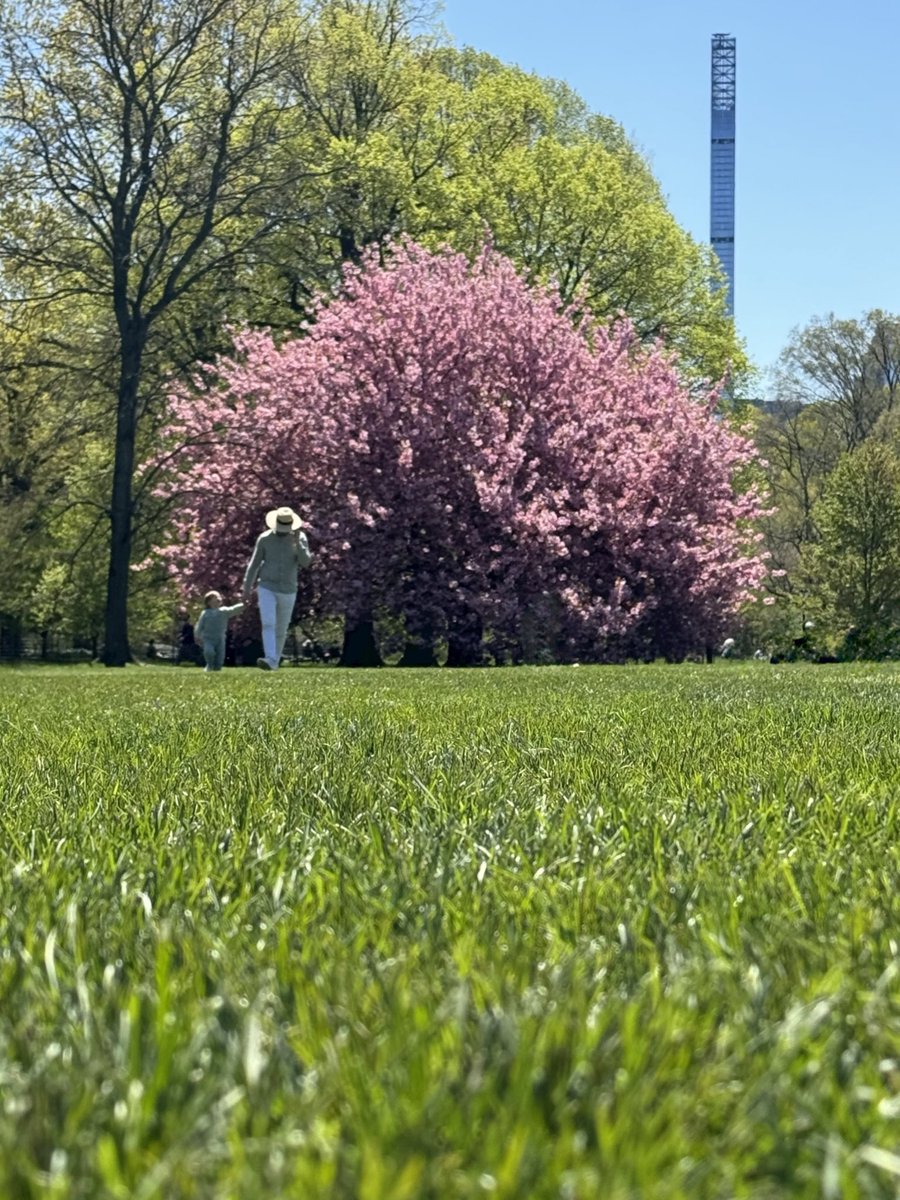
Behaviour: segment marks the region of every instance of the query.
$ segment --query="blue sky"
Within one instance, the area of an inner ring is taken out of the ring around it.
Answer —
[[[853,318],[876,306],[900,314],[900,0],[720,0],[619,0],[444,0],[441,22],[456,43],[471,45],[539,74],[564,79],[596,110],[617,119],[646,156],[677,220],[701,241],[709,238],[709,88],[711,35],[720,31],[737,37],[736,234],[736,323],[755,365],[763,370],[773,364],[795,327],[830,312]]]

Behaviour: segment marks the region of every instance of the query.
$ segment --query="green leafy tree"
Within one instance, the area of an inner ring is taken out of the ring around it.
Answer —
[[[824,583],[817,573],[819,560],[813,549],[819,538],[817,504],[830,488],[830,477],[842,455],[865,444],[870,439],[896,444],[899,407],[896,403],[900,387],[900,319],[875,309],[857,320],[841,320],[833,316],[813,319],[806,327],[796,330],[780,358],[775,375],[775,398],[753,414],[755,440],[767,465],[767,481],[774,511],[761,523],[773,567],[785,573],[772,579],[775,592],[802,611],[819,603]]]
[[[818,531],[814,514],[815,507],[841,454],[841,441],[821,404],[805,405],[797,402],[775,402],[765,413],[757,410],[752,413],[754,438],[765,464],[765,480],[771,500],[771,512],[760,522],[773,570],[784,573],[772,577],[773,590],[783,599],[790,599],[802,605],[806,599],[805,588],[812,582],[798,570],[804,552],[818,540]]]
[[[838,319],[834,314],[815,318],[805,327],[795,331],[790,342],[781,355],[776,373],[776,392],[781,402],[790,405],[819,405],[843,450],[852,451],[871,434],[880,418],[891,412],[900,396],[900,318],[873,309],[860,319]]]
[[[683,366],[708,380],[726,373],[740,378],[748,365],[725,309],[725,291],[710,288],[710,279],[718,273],[711,254],[692,241],[668,212],[656,181],[631,147],[609,147],[604,126],[602,139],[585,136],[567,144],[545,134],[532,143],[509,147],[501,157],[480,163],[479,212],[493,231],[498,247],[522,265],[533,280],[555,280],[566,302],[577,299],[594,314],[605,317],[624,310],[643,339],[660,339],[679,352]]]
[[[83,311],[48,299],[40,311],[9,294],[0,300],[0,542],[5,548],[4,568],[0,576],[0,611],[27,620],[31,615],[31,598],[36,581],[54,558],[53,530],[62,514],[79,503],[68,486],[68,475],[83,458],[85,441],[101,427],[103,414],[87,386],[93,377],[92,366],[78,347],[86,331]]]
[[[613,120],[593,113],[567,85],[513,68],[486,54],[446,46],[422,9],[403,0],[319,0],[309,35],[308,53],[293,64],[292,83],[299,101],[295,135],[302,154],[322,169],[304,181],[295,201],[309,219],[282,232],[278,247],[260,277],[261,320],[272,292],[281,294],[286,310],[275,324],[296,324],[314,290],[334,282],[343,261],[358,261],[363,249],[406,233],[433,249],[445,243],[475,253],[488,226],[498,247],[537,281],[555,280],[567,301],[577,296],[596,316],[611,317],[625,310],[644,340],[660,338],[680,352],[685,370],[707,378],[742,377],[748,363],[724,308],[725,296],[708,285],[719,269],[709,250],[694,243],[675,222],[645,161]]]
[[[825,494],[813,510],[820,538],[810,553],[812,571],[823,585],[823,596],[836,618],[866,631],[895,622],[900,611],[900,459],[891,448],[871,439],[844,455],[830,476]]]
[[[134,474],[139,438],[161,394],[159,365],[171,359],[168,344],[183,318],[197,312],[197,296],[215,294],[213,284],[234,274],[279,222],[279,204],[289,178],[300,169],[284,151],[286,65],[294,56],[290,6],[266,0],[71,0],[42,6],[11,5],[0,12],[0,48],[5,66],[0,111],[3,142],[0,181],[6,198],[0,251],[9,274],[32,280],[40,276],[55,298],[102,300],[103,310],[93,336],[109,350],[107,370],[95,381],[109,392],[112,442],[104,655],[108,665],[123,665],[129,658],[127,606],[135,515]]]

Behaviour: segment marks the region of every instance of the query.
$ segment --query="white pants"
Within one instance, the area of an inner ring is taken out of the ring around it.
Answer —
[[[290,593],[273,592],[267,588],[258,586],[258,603],[261,621],[264,656],[273,670],[279,666],[296,598],[296,592]]]

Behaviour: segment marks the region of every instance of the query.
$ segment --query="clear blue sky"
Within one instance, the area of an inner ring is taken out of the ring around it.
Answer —
[[[875,307],[900,312],[900,0],[619,0],[444,0],[442,22],[455,43],[471,45],[527,70],[565,80],[596,110],[616,119],[645,154],[677,220],[699,240],[709,239],[709,104],[710,40],[713,33],[729,33],[737,38],[736,221],[736,323],[755,365],[763,371],[774,362],[795,327],[827,312],[854,318]]]

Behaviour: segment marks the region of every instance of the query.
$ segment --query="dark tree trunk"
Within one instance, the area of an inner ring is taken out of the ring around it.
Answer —
[[[402,656],[398,663],[398,667],[436,667],[438,663],[433,643],[411,640],[407,640]]]
[[[352,618],[346,615],[345,620],[343,643],[339,665],[347,667],[381,667],[383,663],[375,636],[373,619],[369,618]]]
[[[445,666],[454,668],[482,666],[484,658],[484,652],[482,644],[483,626],[479,613],[467,610],[458,615],[451,623],[448,639],[448,653]]]
[[[21,658],[23,649],[20,624],[18,617],[11,616],[7,618],[8,624],[0,625],[0,657],[14,659]]]
[[[142,332],[133,329],[122,341],[120,381],[118,390],[115,450],[110,508],[110,545],[103,661],[106,666],[125,666],[131,659],[128,631],[128,602],[133,526],[133,483],[137,418],[137,400],[144,340]]]
[[[352,229],[342,225],[339,230],[339,241],[342,260],[346,262],[359,263],[361,259],[361,252],[356,240],[355,232]]]
[[[435,636],[434,627],[430,619],[411,615],[405,619],[406,633],[406,640],[402,657],[397,665],[401,667],[434,667],[438,665],[435,649]]]

